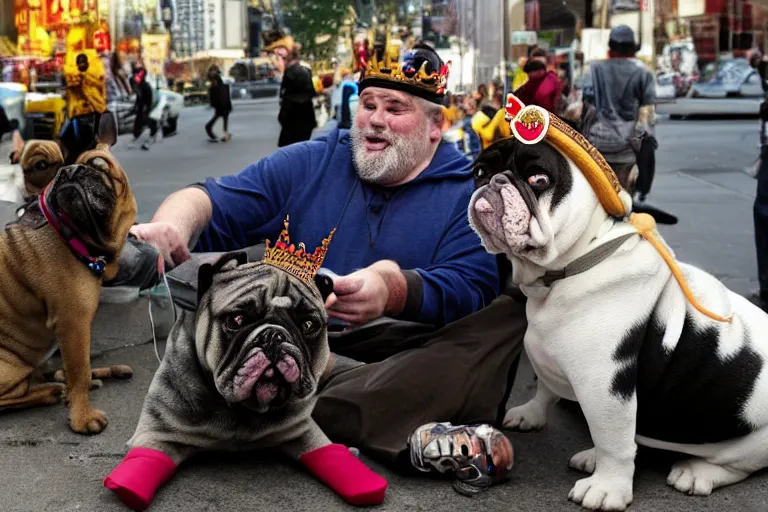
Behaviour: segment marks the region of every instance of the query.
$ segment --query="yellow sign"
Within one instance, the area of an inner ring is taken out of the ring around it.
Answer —
[[[170,39],[168,34],[142,34],[141,38],[142,56],[146,70],[156,77],[163,76],[164,65],[169,56],[169,47]]]

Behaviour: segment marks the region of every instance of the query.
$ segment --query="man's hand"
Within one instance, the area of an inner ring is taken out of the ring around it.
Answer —
[[[361,325],[383,316],[389,297],[389,291],[383,277],[373,270],[367,268],[334,280],[334,292],[327,298],[328,316],[356,325]]]
[[[405,277],[396,263],[392,261],[379,261],[368,267],[343,277],[334,279],[334,292],[327,298],[326,305],[329,316],[355,325],[361,325],[385,315],[397,315],[404,309],[407,292],[407,283]]]
[[[148,223],[135,225],[130,229],[130,233],[138,238],[155,246],[162,253],[166,267],[169,269],[177,266],[190,258],[188,246],[188,242],[184,240],[179,231],[173,224],[164,222],[152,222]]]
[[[15,130],[12,135],[12,148],[10,158],[12,164],[18,164],[20,161],[22,153],[24,148],[25,142],[18,130]]]

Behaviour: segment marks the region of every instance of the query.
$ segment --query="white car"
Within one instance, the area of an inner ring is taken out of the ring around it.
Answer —
[[[9,120],[17,120],[19,124],[19,131],[24,134],[25,124],[25,105],[27,93],[25,86],[21,84],[2,82],[0,85],[0,104],[4,109]]]
[[[156,78],[148,72],[147,79],[153,89],[154,105],[149,117],[159,122],[162,129],[163,137],[176,133],[178,126],[178,121],[184,107],[184,97],[168,88],[163,78]],[[115,113],[118,124],[118,130],[120,134],[132,132],[135,120],[135,114],[133,110],[136,99],[135,93],[121,98],[107,106]]]

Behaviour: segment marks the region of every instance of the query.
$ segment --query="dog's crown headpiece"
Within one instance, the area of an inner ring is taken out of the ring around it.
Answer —
[[[441,104],[446,92],[450,69],[450,65],[443,62],[434,50],[426,46],[419,45],[406,52],[399,62],[393,61],[388,51],[384,51],[384,61],[379,61],[374,50],[361,76],[359,88],[359,92],[370,86],[388,88],[403,91],[436,103]]]
[[[320,246],[315,249],[314,253],[307,253],[304,243],[299,243],[298,248],[290,242],[289,230],[289,216],[285,217],[283,228],[274,246],[270,248],[270,241],[266,239],[266,248],[263,260],[267,264],[281,269],[308,283],[313,282],[315,276],[321,267],[332,239],[337,228],[332,230],[328,237],[323,240]]]
[[[506,119],[509,123],[513,136],[523,144],[536,144],[546,137],[551,144],[576,164],[595,192],[601,204],[610,215],[621,218],[629,213],[619,196],[622,188],[617,176],[599,151],[584,137],[561,119],[542,108],[534,105],[526,106],[510,92],[507,96],[506,111]]]
[[[555,115],[538,106],[532,105],[526,106],[514,94],[508,93],[505,109],[513,136],[523,144],[536,144],[546,138],[549,143],[573,162],[585,177],[606,212],[615,217],[627,220],[653,245],[668,265],[690,303],[703,314],[717,321],[728,322],[732,321],[732,315],[723,317],[709,311],[695,298],[673,256],[657,235],[655,220],[650,215],[633,213],[627,210],[619,195],[622,187],[615,173],[599,151],[584,137]]]

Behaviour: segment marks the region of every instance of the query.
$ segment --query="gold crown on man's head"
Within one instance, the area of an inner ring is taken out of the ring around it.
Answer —
[[[392,59],[389,52],[385,51],[383,61],[379,61],[374,51],[361,77],[359,88],[360,92],[369,86],[389,88],[403,91],[436,103],[441,104],[446,92],[451,63],[445,64],[434,50],[426,46],[417,46],[405,53],[402,59],[398,62]]]
[[[321,267],[327,252],[330,243],[337,228],[333,229],[327,238],[323,239],[321,246],[316,248],[314,253],[307,253],[304,243],[300,243],[297,247],[290,242],[289,230],[289,216],[285,217],[283,229],[274,247],[270,247],[270,241],[266,239],[266,248],[263,262],[285,271],[308,283],[313,282],[314,278]]]

